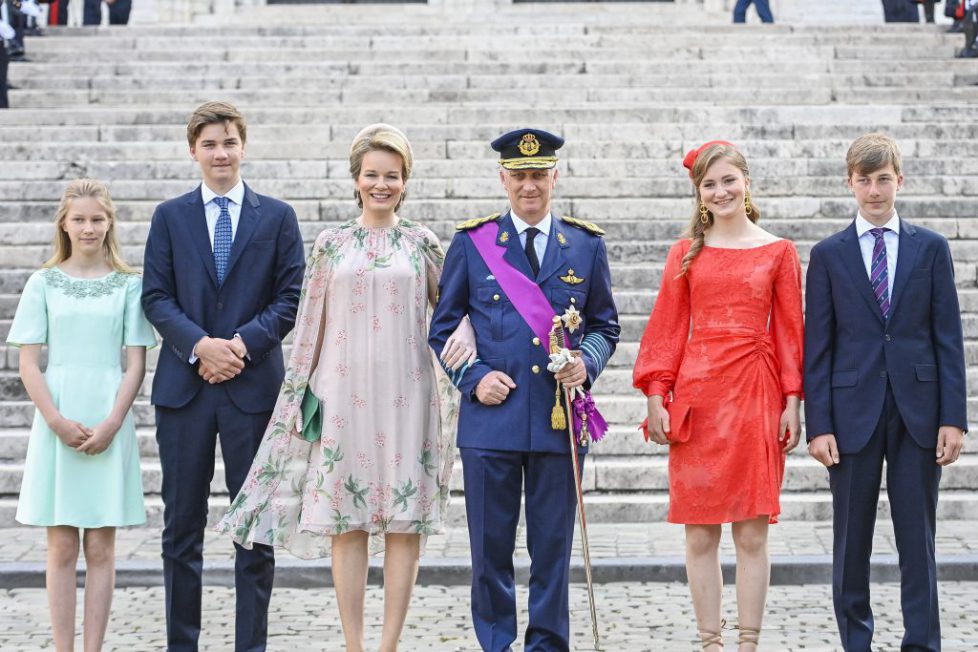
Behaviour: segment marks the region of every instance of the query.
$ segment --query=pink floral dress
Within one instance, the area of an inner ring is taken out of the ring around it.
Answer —
[[[379,536],[387,532],[429,534],[442,531],[451,473],[453,426],[441,427],[439,391],[449,396],[452,389],[435,363],[427,343],[428,297],[434,297],[444,255],[437,239],[427,228],[402,218],[394,227],[366,229],[354,220],[320,234],[310,258],[300,304],[295,342],[278,403],[246,482],[218,527],[247,548],[256,542],[284,547],[298,557],[313,558],[330,554],[330,536],[358,529]],[[321,402],[324,416],[321,441],[309,443],[297,436],[297,409],[307,383]],[[322,346],[313,373],[309,372],[320,333]],[[384,537],[372,536],[371,551],[382,550]],[[450,423],[453,409],[445,407]]]

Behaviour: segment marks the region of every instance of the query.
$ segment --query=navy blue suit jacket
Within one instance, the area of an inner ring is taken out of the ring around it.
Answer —
[[[885,322],[869,282],[854,225],[818,243],[811,252],[807,276],[804,380],[806,425],[808,441],[821,434],[834,433],[841,454],[856,453],[866,445],[880,418],[889,381],[903,421],[914,440],[924,448],[936,447],[938,427],[946,425],[967,429],[966,382],[961,319],[950,251],[944,236],[901,219],[897,262],[889,318]]]
[[[145,313],[163,339],[152,390],[152,402],[160,407],[178,408],[187,404],[206,382],[198,375],[197,365],[188,363],[195,345],[204,336],[227,338],[239,333],[249,352],[243,373],[223,384],[235,405],[247,414],[272,411],[284,374],[284,365],[281,342],[294,326],[305,265],[302,239],[294,210],[287,203],[255,193],[246,184],[243,204],[223,283],[219,286],[199,187],[188,194],[160,203],[153,216],[145,253],[142,302]]]
[[[554,405],[556,386],[553,374],[545,369],[549,361],[549,342],[539,342],[529,325],[520,317],[479,253],[466,231],[457,233],[448,250],[440,282],[439,301],[433,313],[428,342],[438,355],[464,315],[468,315],[476,335],[478,360],[456,372],[446,371],[462,395],[458,429],[458,446],[496,450],[569,453],[567,433],[551,428],[551,410]],[[568,331],[572,348],[582,350],[590,387],[616,348],[620,330],[613,296],[607,255],[603,238],[564,222],[554,213],[547,249],[536,281],[559,316],[573,305],[581,313],[582,323],[573,333]],[[518,385],[500,406],[482,405],[473,395],[478,382],[493,369],[506,373]],[[533,275],[509,213],[497,219],[499,234],[510,233],[504,240],[497,237],[497,246],[506,247],[505,260],[528,277]],[[569,269],[584,282],[574,284],[560,279],[569,276]]]

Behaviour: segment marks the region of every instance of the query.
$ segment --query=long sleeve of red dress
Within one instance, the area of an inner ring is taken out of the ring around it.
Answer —
[[[686,276],[679,276],[682,260],[691,245],[690,240],[681,240],[673,245],[668,254],[658,296],[643,335],[633,373],[633,386],[648,396],[658,395],[666,397],[673,387],[681,364],[689,334],[691,311],[689,283]]]
[[[800,262],[795,246],[787,246],[784,251],[775,279],[770,324],[770,332],[774,341],[776,356],[780,365],[780,379],[781,389],[784,396],[795,395],[803,399],[803,357],[804,325],[802,305],[802,286]]]

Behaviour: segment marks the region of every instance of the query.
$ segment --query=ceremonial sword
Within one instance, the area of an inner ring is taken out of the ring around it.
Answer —
[[[600,646],[589,547],[580,468],[572,414],[572,389],[563,386],[564,403],[566,423],[569,440],[577,499],[579,522],[590,614],[592,633],[596,650],[601,650]],[[553,324],[550,334],[550,353],[559,353],[565,346],[566,341],[561,317],[554,315]],[[558,391],[562,385],[558,382]]]

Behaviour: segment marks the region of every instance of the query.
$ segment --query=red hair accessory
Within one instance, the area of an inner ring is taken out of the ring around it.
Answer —
[[[713,140],[705,143],[697,149],[690,150],[683,159],[683,166],[689,170],[689,174],[692,179],[692,170],[699,155],[708,147],[719,144],[733,147],[737,147],[730,142],[719,140]]]

